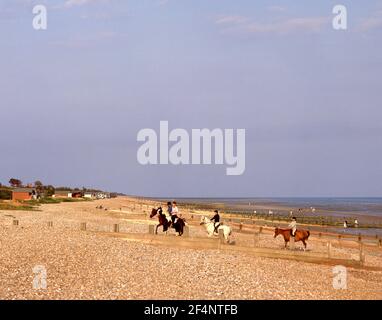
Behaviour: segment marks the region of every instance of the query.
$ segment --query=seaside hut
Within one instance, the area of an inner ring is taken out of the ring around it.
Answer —
[[[71,191],[63,190],[56,190],[54,195],[52,196],[55,198],[67,198],[71,197]]]
[[[54,195],[52,196],[55,198],[80,198],[84,195],[82,191],[78,191],[62,190],[56,190]]]
[[[35,189],[33,188],[16,188],[12,190],[12,200],[15,201],[24,201],[31,200],[37,197],[37,193]]]

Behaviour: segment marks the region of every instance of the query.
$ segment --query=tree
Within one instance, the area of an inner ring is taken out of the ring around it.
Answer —
[[[9,180],[9,184],[13,187],[21,187],[22,185],[22,181],[18,179],[14,178],[12,178]]]
[[[36,188],[44,186],[42,185],[44,184],[40,181],[38,180],[34,182],[34,185]]]
[[[38,193],[42,193],[43,189],[44,189],[43,187],[43,183],[40,181],[38,180],[34,182],[34,185]]]
[[[46,197],[50,197],[55,194],[55,188],[51,185],[46,186],[44,189],[45,189],[45,193],[44,191]]]

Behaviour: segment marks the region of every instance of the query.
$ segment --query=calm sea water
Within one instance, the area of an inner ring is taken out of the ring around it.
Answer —
[[[381,221],[382,217],[382,197],[345,198],[286,198],[281,198],[193,198],[178,199],[179,203],[184,202],[193,203],[220,204],[227,208],[235,210],[253,212],[254,208],[263,206],[272,208],[272,206],[285,208],[282,210],[275,210],[274,213],[287,213],[291,210],[297,210],[298,208],[309,209],[312,207],[316,209],[315,214],[343,218],[351,216],[358,219],[361,222],[366,221],[370,221],[374,222]],[[343,233],[366,234],[373,235],[378,234],[382,237],[382,229],[378,228],[367,228],[362,230],[361,228],[352,228],[346,229],[333,227],[329,230]]]
[[[330,211],[334,213],[338,213],[339,215],[349,213],[358,215],[377,216],[382,217],[382,197],[345,198],[287,198],[281,197],[283,198],[197,198],[199,199],[193,198],[177,199],[180,201],[194,202],[211,203],[222,203],[229,207],[243,207],[248,206],[248,208],[256,206],[279,206],[296,209],[301,208],[309,208],[314,207],[316,212],[323,211]]]
[[[324,210],[345,212],[358,213],[368,215],[378,215],[382,216],[382,198],[269,198],[267,199],[254,198],[250,199],[244,199],[236,200],[247,203],[253,202],[254,204],[259,203],[263,203],[267,204],[272,203],[276,205],[300,208],[308,208],[313,207],[317,210]]]

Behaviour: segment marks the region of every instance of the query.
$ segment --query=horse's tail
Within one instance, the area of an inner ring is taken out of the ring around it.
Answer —
[[[310,235],[310,231],[308,229],[307,234],[306,240],[307,239],[308,239]]]

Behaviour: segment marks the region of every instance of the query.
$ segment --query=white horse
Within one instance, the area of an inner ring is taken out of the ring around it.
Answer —
[[[201,218],[200,225],[204,225],[208,234],[209,237],[211,237],[215,235],[217,235],[219,234],[215,232],[215,228],[214,224],[208,217],[202,216]],[[226,242],[229,242],[229,237],[232,233],[232,230],[230,226],[224,225],[221,224],[217,229],[219,233],[219,230],[223,230],[223,232],[224,238]]]

